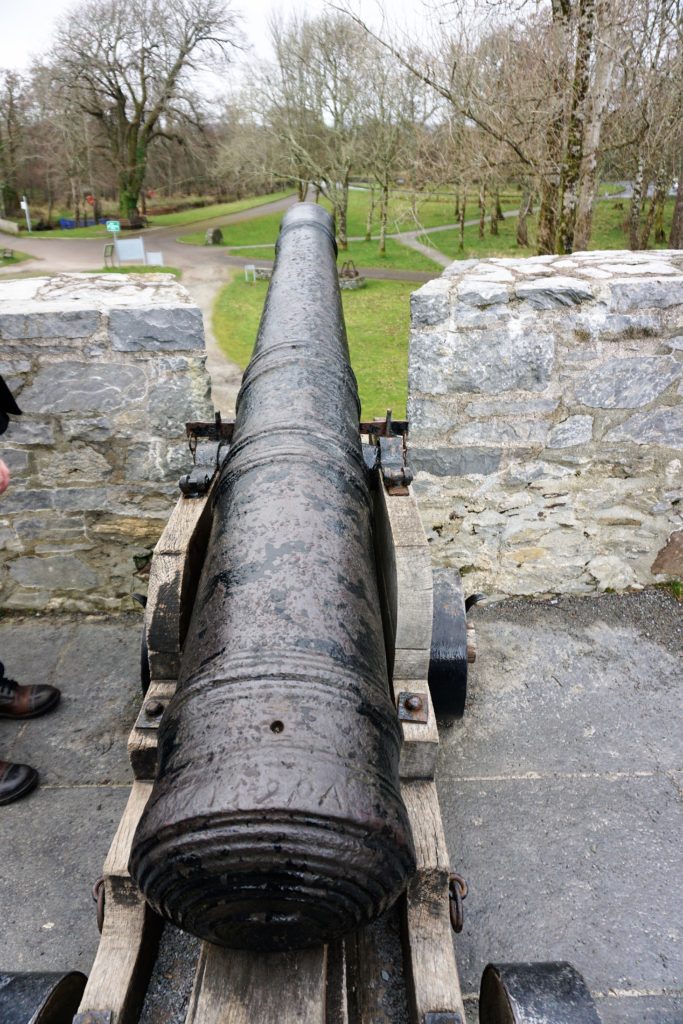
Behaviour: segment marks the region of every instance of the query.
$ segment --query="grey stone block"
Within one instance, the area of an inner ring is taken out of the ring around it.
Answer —
[[[496,472],[500,465],[502,450],[492,448],[411,448],[408,457],[409,465],[417,472],[426,472],[432,475],[440,476],[489,475]]]
[[[411,323],[417,326],[431,326],[445,321],[449,314],[449,296],[450,282],[444,278],[439,278],[428,282],[410,296]]]
[[[10,470],[12,477],[23,476],[26,474],[28,467],[28,451],[12,450],[5,447],[1,451],[3,460]]]
[[[681,374],[683,366],[674,359],[661,357],[640,357],[636,358],[611,359],[579,380],[575,388],[576,401],[586,406],[605,409],[622,408],[635,408],[648,404],[665,391]]]
[[[554,362],[555,344],[553,334],[524,319],[509,322],[498,330],[488,331],[473,330],[440,334],[413,333],[410,349],[410,383],[412,388],[425,394],[466,393],[475,392],[494,393],[511,390],[542,391],[547,387]]]
[[[549,413],[555,410],[559,404],[559,399],[547,399],[529,398],[516,401],[503,400],[499,401],[473,401],[468,404],[465,411],[467,415],[475,417],[502,416],[523,416],[538,413]]]
[[[456,445],[522,445],[537,444],[544,445],[548,434],[548,423],[538,420],[514,420],[510,422],[504,422],[489,419],[489,420],[468,423],[453,431],[449,438],[449,442]]]
[[[607,433],[606,437],[607,441],[629,440],[641,445],[649,444],[672,448],[681,448],[683,444],[683,405],[674,407],[657,409],[648,412],[635,414],[620,425]]]
[[[28,445],[54,445],[54,427],[49,423],[41,423],[23,416],[12,418],[6,435],[8,440],[13,444]]]
[[[49,339],[75,339],[88,338],[98,329],[100,322],[100,313],[93,310],[62,310],[58,312],[40,312],[21,314],[0,314],[0,338],[10,340]]]
[[[53,491],[41,489],[23,489],[12,485],[2,497],[2,514],[9,514],[26,511],[33,512],[49,509],[53,507],[54,495]]]
[[[56,554],[44,556],[22,556],[11,561],[8,566],[10,574],[14,581],[24,587],[58,591],[75,590],[91,590],[101,582],[96,573],[76,556],[71,554]]]
[[[591,301],[594,297],[593,291],[589,283],[578,278],[553,276],[545,277],[541,280],[531,280],[519,283],[515,288],[515,294],[518,299],[526,301],[535,308],[540,310],[551,309],[564,306],[574,306],[586,301]]]
[[[576,415],[569,417],[555,426],[550,432],[547,443],[547,447],[555,449],[572,447],[588,443],[592,440],[593,417],[588,415]]]
[[[201,311],[195,306],[174,306],[168,307],[156,306],[140,309],[115,309],[111,311],[109,321],[112,348],[116,351],[139,351],[143,350],[160,351],[198,349],[204,349],[204,337]]]
[[[22,396],[23,412],[48,413],[112,413],[142,402],[146,396],[147,380],[140,366],[129,364],[70,362],[43,364],[31,385],[26,388]]]
[[[488,306],[508,302],[510,297],[509,289],[502,283],[494,281],[467,277],[460,281],[457,288],[458,299],[464,304],[476,306]]]
[[[620,312],[651,308],[658,308],[662,309],[674,306],[683,305],[683,277],[664,281],[649,280],[645,281],[614,282],[610,285],[611,297],[611,309]]]

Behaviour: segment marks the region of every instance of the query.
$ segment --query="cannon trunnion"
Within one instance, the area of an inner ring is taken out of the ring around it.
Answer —
[[[186,930],[222,946],[278,950],[323,944],[378,916],[403,890],[415,867],[412,838],[399,786],[400,731],[390,696],[382,620],[374,565],[371,498],[360,439],[358,390],[350,364],[337,278],[331,217],[321,208],[306,203],[288,213],[283,222],[275,267],[253,356],[241,386],[232,444],[216,487],[212,530],[184,652],[178,687],[160,725],[158,777],[132,846],[130,872],[154,908]]]

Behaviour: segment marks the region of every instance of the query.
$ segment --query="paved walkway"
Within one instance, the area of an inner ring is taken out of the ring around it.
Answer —
[[[683,739],[680,728],[680,658],[683,641],[681,606],[660,590],[629,595],[536,602],[515,600],[474,609],[480,650],[464,720],[440,723],[441,746],[438,787],[452,863],[470,882],[465,929],[455,942],[470,1024],[476,1021],[475,1001],[480,974],[487,960],[567,958],[584,973],[606,1024],[680,1024],[683,1019],[683,857],[681,844]],[[0,920],[3,924],[2,969],[89,969],[99,941],[90,894],[126,800],[131,777],[125,743],[139,706],[138,663],[141,616],[5,617],[0,622],[0,653],[10,674],[22,680],[40,679],[63,687],[63,703],[51,716],[22,723],[0,722],[0,755],[26,759],[40,768],[43,785],[27,799],[0,809]],[[191,983],[192,962],[181,979],[169,968],[175,993]],[[183,956],[191,962],[194,946],[189,943]]]

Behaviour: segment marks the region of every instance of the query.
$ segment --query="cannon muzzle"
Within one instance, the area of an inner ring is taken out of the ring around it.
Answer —
[[[391,698],[373,551],[371,503],[359,432],[359,399],[349,357],[338,283],[333,220],[319,205],[299,204],[286,214],[281,227],[275,265],[253,354],[239,393],[233,441],[216,487],[212,533],[183,654],[178,687],[160,726],[158,776],[132,845],[130,872],[152,906],[183,929],[221,946],[282,951],[325,943],[373,919],[398,897],[416,866],[412,838],[399,786],[399,727]]]

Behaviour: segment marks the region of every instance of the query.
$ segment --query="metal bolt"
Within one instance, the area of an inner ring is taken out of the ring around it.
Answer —
[[[423,706],[423,700],[421,696],[415,694],[405,699],[405,705],[406,709],[413,712],[421,710]]]
[[[151,700],[145,704],[144,708],[147,715],[151,717],[159,717],[163,712],[165,708],[164,704],[160,701],[156,700]]]

